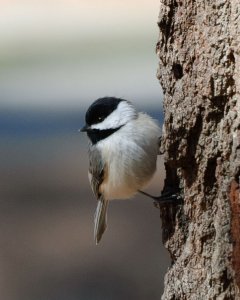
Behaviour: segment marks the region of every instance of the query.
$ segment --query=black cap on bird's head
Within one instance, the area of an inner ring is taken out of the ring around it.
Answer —
[[[124,125],[122,121],[123,118],[122,115],[126,110],[126,108],[123,108],[118,111],[118,107],[119,103],[123,102],[128,105],[132,109],[132,105],[127,101],[123,99],[111,97],[103,97],[105,98],[100,98],[93,102],[86,112],[85,118],[86,124],[80,131],[86,131],[89,138],[94,145],[99,141],[106,138],[118,130]],[[116,114],[112,114],[115,110]]]
[[[87,132],[88,136],[93,143],[107,137],[115,132],[125,125],[131,120],[135,119],[138,115],[135,109],[132,104],[128,101],[120,98],[110,97],[106,97],[95,100],[88,109],[85,116],[86,125],[80,130]]]
[[[85,119],[86,124],[82,129],[82,131],[87,131],[87,130],[91,125],[96,124],[101,122],[108,116],[116,109],[120,102],[125,101],[127,101],[119,98],[111,97],[103,97],[105,98],[100,98],[93,102],[86,112]]]

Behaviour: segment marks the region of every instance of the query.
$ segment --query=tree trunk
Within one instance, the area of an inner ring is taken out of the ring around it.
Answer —
[[[165,289],[162,299],[240,299],[240,198],[239,193],[240,161],[240,0],[161,0],[159,20],[160,37],[157,46],[157,52],[160,59],[158,77],[164,92],[164,102],[165,118],[163,131],[162,148],[165,152],[166,181],[164,189],[180,190],[185,204],[168,205],[160,208],[163,222],[163,241],[171,256],[172,264],[165,277]]]

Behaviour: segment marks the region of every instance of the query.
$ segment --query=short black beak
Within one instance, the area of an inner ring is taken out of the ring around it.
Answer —
[[[91,128],[87,125],[85,125],[78,131],[82,132],[86,132]]]

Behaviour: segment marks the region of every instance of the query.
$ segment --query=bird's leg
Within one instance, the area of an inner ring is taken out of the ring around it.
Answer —
[[[164,153],[165,152],[160,150],[161,148],[162,140],[162,136],[160,136],[158,140],[158,147],[159,145],[158,155],[163,155]]]
[[[138,190],[138,192],[144,195],[153,199],[154,200],[154,204],[157,206],[164,204],[172,204],[176,203],[179,204],[183,203],[183,201],[182,196],[181,196],[179,191],[175,192],[177,191],[175,189],[171,189],[167,191],[162,193],[160,196],[153,196],[147,193],[140,190]]]

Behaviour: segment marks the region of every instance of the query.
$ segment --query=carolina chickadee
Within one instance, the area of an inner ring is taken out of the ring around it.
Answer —
[[[89,178],[92,189],[98,200],[94,221],[94,237],[96,244],[98,244],[107,226],[107,209],[109,200],[116,199],[126,199],[131,197],[146,185],[152,177],[156,169],[156,163],[159,150],[159,145],[160,129],[158,123],[145,113],[137,112],[134,106],[127,100],[111,97],[105,97],[97,100],[87,110],[85,118],[86,124],[81,130],[87,133],[90,140],[89,151]]]

